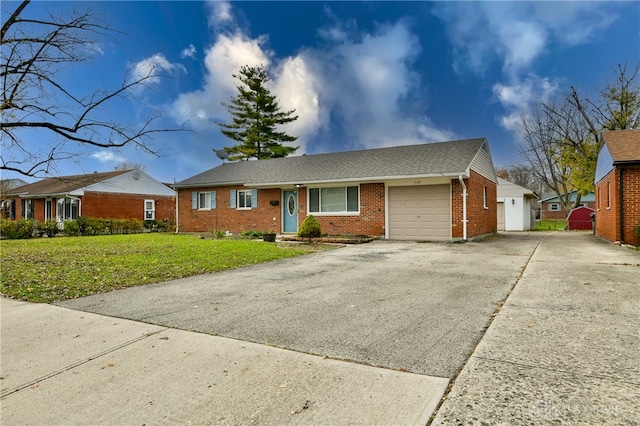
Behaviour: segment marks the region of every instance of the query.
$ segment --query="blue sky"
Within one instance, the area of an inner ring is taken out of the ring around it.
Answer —
[[[221,103],[235,94],[233,74],[243,65],[266,64],[272,89],[284,110],[294,108],[300,118],[285,129],[298,137],[299,155],[480,137],[488,138],[496,167],[518,163],[517,117],[533,103],[563,93],[572,85],[591,95],[613,78],[617,64],[627,62],[633,67],[640,59],[640,2],[358,2],[322,1],[248,2],[145,1],[141,2],[34,2],[27,7],[29,15],[89,7],[119,33],[101,40],[89,64],[62,71],[59,78],[79,91],[119,85],[128,70],[145,69],[152,63],[166,78],[159,78],[149,87],[134,94],[140,103],[115,105],[106,115],[134,124],[151,111],[162,113],[166,127],[185,123],[191,132],[157,134],[153,147],[162,154],[158,158],[133,147],[113,151],[81,150],[75,160],[58,164],[58,175],[111,170],[122,161],[144,164],[150,176],[165,182],[180,181],[222,163],[213,151],[231,143],[213,122],[230,120]],[[3,15],[16,3],[3,1]],[[4,173],[3,178],[18,177]]]

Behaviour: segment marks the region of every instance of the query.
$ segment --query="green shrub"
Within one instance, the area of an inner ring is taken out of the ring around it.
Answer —
[[[248,230],[241,232],[240,236],[241,235],[243,237],[254,238],[258,238],[262,237],[263,233],[259,231],[253,230]]]
[[[0,219],[0,238],[5,239],[17,239],[18,231],[18,222],[11,220]]]
[[[43,222],[39,224],[38,228],[40,235],[46,235],[49,237],[53,237],[61,231],[58,226],[58,222],[54,219],[48,219]]]
[[[638,226],[634,227],[633,229],[639,239],[640,239],[640,219],[638,222]]]
[[[16,224],[14,239],[24,239],[36,237],[38,236],[38,221],[34,219],[20,219]]]
[[[77,236],[81,235],[80,232],[80,228],[78,225],[77,221],[73,220],[68,220],[70,221],[65,221],[63,224],[63,231],[65,235],[70,236]]]
[[[305,238],[311,238],[318,237],[322,236],[321,225],[313,215],[309,215],[302,223],[298,231],[298,237]]]

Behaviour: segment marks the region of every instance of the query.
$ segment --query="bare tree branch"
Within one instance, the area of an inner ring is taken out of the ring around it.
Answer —
[[[58,75],[66,67],[89,61],[91,57],[90,46],[95,43],[94,37],[107,36],[112,30],[98,20],[90,10],[72,13],[67,16],[52,16],[45,20],[24,17],[30,0],[25,0],[17,6],[4,23],[0,32],[2,48],[0,67],[0,79],[3,91],[0,100],[0,140],[2,147],[0,154],[0,170],[12,171],[27,176],[36,177],[55,169],[57,162],[71,158],[80,146],[108,149],[134,145],[151,154],[158,154],[153,145],[153,136],[159,133],[184,131],[184,127],[174,128],[158,126],[161,115],[155,112],[134,125],[116,122],[105,113],[105,108],[118,102],[135,100],[134,90],[149,85],[162,75],[152,65],[145,75],[138,75],[139,70],[133,70],[123,81],[122,85],[113,90],[98,90],[78,96],[77,89],[64,84]],[[35,137],[41,139],[39,144],[34,144]]]

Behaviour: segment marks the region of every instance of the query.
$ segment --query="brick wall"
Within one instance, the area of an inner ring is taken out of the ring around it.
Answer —
[[[384,236],[385,232],[384,226],[385,222],[385,192],[384,183],[360,184],[360,215],[356,216],[315,216],[321,225],[323,234],[339,235],[346,234],[355,235]],[[304,188],[299,196],[300,209],[299,224],[306,218],[306,188]]]
[[[247,190],[242,186],[198,188],[198,192],[205,192],[216,191],[216,209],[208,210],[192,210],[192,189],[184,189],[179,191],[178,209],[179,231],[184,232],[210,232],[214,230],[236,233],[249,230],[263,231],[268,230],[273,230],[278,233],[282,232],[281,196],[281,189],[258,189],[258,207],[247,210],[240,210],[230,207],[230,190]],[[361,211],[359,216],[317,216],[324,234],[348,234],[380,236],[384,236],[384,183],[360,184],[360,207]],[[300,225],[307,215],[307,188],[303,187],[298,190],[298,222]],[[281,202],[277,207],[270,204],[272,200]]]
[[[129,219],[137,219],[144,220],[144,200],[153,200],[156,202],[155,209],[155,220],[169,219],[173,221],[175,217],[175,198],[171,196],[164,196],[137,194],[128,194],[97,192],[86,192],[82,198],[81,211],[82,216],[98,218]]]
[[[234,233],[251,230],[263,232],[272,230],[276,232],[281,232],[281,218],[280,205],[274,207],[269,202],[273,200],[281,202],[281,189],[258,189],[258,207],[246,210],[239,210],[231,207],[230,200],[231,190],[248,190],[243,186],[226,186],[220,187],[197,188],[197,192],[205,192],[216,191],[216,208],[209,210],[200,210],[192,209],[192,189],[182,189],[178,191],[178,224],[180,232],[199,232],[228,231]]]
[[[612,242],[621,241],[620,216],[620,201],[619,194],[621,169],[617,168],[611,172],[596,185],[596,234]],[[640,167],[625,168],[622,176],[624,192],[623,200],[624,204],[624,243],[640,246],[640,241],[633,229],[640,224]],[[609,188],[611,192],[609,203]]]
[[[80,215],[88,217],[101,218],[126,219],[137,219],[144,220],[144,201],[148,199],[156,201],[155,212],[155,216],[156,220],[162,220],[167,218],[173,221],[175,217],[175,198],[166,196],[92,192],[86,192],[81,198],[81,208]],[[41,222],[45,220],[45,198],[34,199],[34,219]],[[20,220],[22,217],[22,200],[18,198],[15,203],[15,220]],[[57,198],[51,198],[52,210],[51,216],[54,220],[57,215]]]
[[[624,224],[625,228],[624,233],[624,242],[631,245],[640,246],[640,239],[634,231],[633,228],[640,225],[640,166],[633,168],[625,168],[623,175],[624,195]]]
[[[497,232],[497,185],[493,182],[472,170],[470,178],[464,180],[467,190],[467,238],[471,238],[483,235]],[[456,239],[463,238],[463,202],[462,187],[458,179],[452,179],[452,238]],[[486,209],[484,196],[485,186],[486,188]]]

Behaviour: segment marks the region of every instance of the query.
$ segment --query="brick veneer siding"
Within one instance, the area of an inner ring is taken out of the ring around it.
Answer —
[[[596,185],[596,234],[612,242],[617,242],[621,240],[620,217],[620,168],[615,168]],[[640,241],[633,229],[640,224],[640,167],[625,168],[623,174],[623,185],[624,193],[623,197],[624,207],[624,243],[640,246]],[[610,188],[611,194],[607,194]]]
[[[175,198],[171,196],[164,196],[137,194],[129,194],[98,192],[86,192],[82,198],[81,211],[81,215],[87,217],[121,219],[137,219],[144,220],[145,207],[144,200],[153,200],[156,202],[155,209],[155,219],[160,221],[166,218],[172,221],[175,219]]]
[[[385,190],[384,183],[360,184],[360,214],[357,216],[322,216],[314,215],[317,219],[321,226],[323,234],[338,235],[346,234],[353,235],[384,236],[385,232],[384,226],[385,222]],[[305,219],[307,210],[306,201],[307,191],[304,187],[299,195],[300,213],[300,223]]]
[[[497,232],[497,185],[493,182],[472,170],[470,178],[463,179],[467,188],[467,239]],[[452,179],[451,183],[452,189],[452,239],[458,239],[463,238],[463,202],[462,187],[458,179]],[[486,204],[487,208],[485,208],[483,194],[486,185]]]
[[[222,187],[211,187],[192,189],[179,189],[178,194],[178,226],[180,232],[201,232],[228,231],[234,233],[252,230],[281,232],[281,216],[280,205],[274,206],[269,203],[273,200],[281,201],[281,192],[279,188],[258,190],[258,207],[246,210],[239,210],[235,208],[231,208],[230,199],[231,190],[245,190],[249,188],[242,186],[226,186]],[[216,191],[216,208],[209,210],[200,210],[192,209],[192,195],[193,191],[202,192]]]
[[[144,201],[150,199],[156,201],[155,212],[155,216],[156,220],[162,220],[166,218],[172,221],[175,219],[175,198],[166,196],[112,193],[92,192],[86,192],[81,198],[80,215],[87,217],[121,219],[137,219],[144,220]],[[34,199],[34,219],[41,222],[45,220],[45,198]],[[15,203],[15,220],[20,220],[22,217],[22,200],[18,198]],[[51,197],[52,211],[51,215],[54,220],[57,216],[57,198]]]
[[[178,219],[180,232],[210,232],[214,230],[236,233],[249,230],[263,231],[272,230],[282,233],[281,189],[258,189],[258,207],[247,210],[240,210],[230,207],[230,190],[248,190],[242,186],[218,187],[197,188],[197,192],[205,192],[216,191],[216,209],[208,210],[192,210],[192,189],[180,189],[178,195]],[[317,216],[324,234],[343,234],[383,236],[385,215],[384,204],[384,184],[380,183],[360,185],[360,216]],[[298,188],[298,225],[307,217],[307,187]],[[281,205],[273,206],[269,201],[279,201]]]

